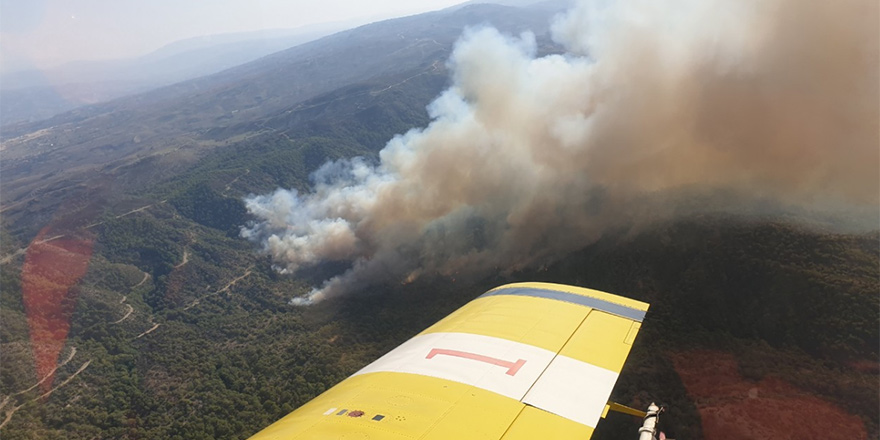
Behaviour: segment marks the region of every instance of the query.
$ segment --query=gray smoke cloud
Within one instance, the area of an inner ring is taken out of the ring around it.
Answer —
[[[377,282],[414,279],[425,273],[451,275],[508,271],[544,264],[589,244],[611,225],[660,219],[674,211],[669,193],[696,188],[714,189],[805,206],[832,203],[877,206],[880,163],[878,93],[878,2],[870,0],[683,0],[672,2],[633,0],[613,2],[581,2],[553,24],[553,36],[568,53],[537,57],[534,35],[506,36],[490,28],[466,31],[449,60],[454,83],[428,107],[432,123],[389,140],[376,165],[357,158],[328,163],[315,173],[313,191],[305,194],[283,189],[245,199],[248,210],[260,220],[242,229],[242,236],[259,242],[285,272],[326,261],[352,261],[352,267],[291,304],[308,304]]]

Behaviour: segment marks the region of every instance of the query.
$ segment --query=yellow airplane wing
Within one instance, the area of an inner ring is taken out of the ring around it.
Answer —
[[[252,440],[333,439],[369,439],[380,440],[429,439],[531,440],[537,438],[588,439],[607,408],[607,401],[647,310],[648,304],[599,291],[548,283],[519,283],[497,287],[474,300],[254,436]]]

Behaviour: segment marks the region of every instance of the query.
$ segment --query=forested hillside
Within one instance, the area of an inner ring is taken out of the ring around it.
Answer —
[[[790,225],[723,217],[685,220],[631,234],[609,237],[545,270],[465,283],[445,278],[426,279],[404,286],[378,286],[353,297],[329,301],[304,309],[287,305],[290,295],[309,289],[309,278],[279,275],[247,245],[217,229],[174,217],[173,207],[165,206],[107,225],[85,278],[77,288],[77,304],[62,360],[75,348],[75,354],[59,370],[56,385],[90,362],[77,378],[42,400],[39,388],[16,395],[38,381],[32,368],[25,315],[18,291],[18,271],[3,270],[3,358],[2,383],[6,414],[20,406],[4,429],[4,438],[241,438],[260,429],[492,286],[524,279],[587,285],[654,303],[614,395],[621,402],[642,407],[652,399],[670,405],[669,416],[680,438],[701,438],[698,411],[676,372],[675,363],[697,349],[732,353],[744,378],[755,386],[766,378],[777,378],[859,417],[873,437],[877,431],[877,277],[877,235],[853,236],[806,230]],[[630,438],[636,422],[618,415],[602,426],[602,438]]]

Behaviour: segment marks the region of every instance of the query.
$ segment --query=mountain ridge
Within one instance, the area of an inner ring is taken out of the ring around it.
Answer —
[[[253,123],[294,107],[302,101],[352,83],[372,81],[381,89],[400,84],[401,80],[428,72],[439,73],[460,33],[466,26],[483,24],[493,17],[496,25],[510,32],[536,28],[542,42],[549,44],[546,29],[550,14],[493,5],[474,5],[446,12],[438,12],[366,25],[301,45],[201,79],[187,81],[151,92],[71,111],[44,121],[7,127],[3,135],[4,160],[0,167],[0,180],[4,186],[1,209],[15,222],[17,211],[44,188],[61,189],[96,172],[113,175],[113,168],[129,165],[148,156],[174,156],[180,164],[191,163],[206,151],[231,144],[261,132]],[[222,130],[232,136],[230,142],[223,143],[204,135]],[[228,127],[236,125],[241,128],[250,126],[254,131],[231,133]],[[430,96],[419,106],[424,107],[434,96]],[[292,82],[298,87],[284,87]]]

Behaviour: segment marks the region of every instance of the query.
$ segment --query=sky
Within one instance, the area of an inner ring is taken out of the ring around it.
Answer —
[[[457,4],[464,0],[322,0],[318,1],[308,0],[0,0],[0,71],[10,71],[30,68],[45,69],[78,60],[116,59],[134,57],[148,53],[175,41],[199,36],[272,29],[285,29],[330,22],[349,22],[353,25],[440,9]]]

